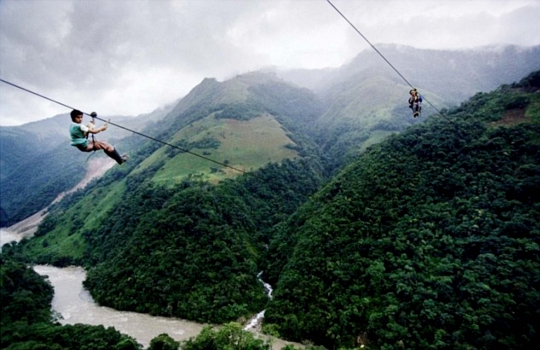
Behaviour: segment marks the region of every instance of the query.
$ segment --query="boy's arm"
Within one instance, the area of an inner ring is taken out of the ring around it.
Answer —
[[[102,131],[105,131],[107,128],[107,124],[104,125],[99,128],[94,128],[88,129],[88,133],[96,134]]]

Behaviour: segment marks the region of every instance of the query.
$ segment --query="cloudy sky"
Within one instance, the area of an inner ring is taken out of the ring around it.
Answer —
[[[151,111],[184,96],[207,76],[223,81],[238,74],[270,66],[289,68],[313,68],[336,67],[348,62],[362,50],[371,49],[325,0],[0,0],[0,78],[87,112],[96,111],[102,116],[115,115],[137,115]],[[430,49],[463,49],[489,45],[515,44],[525,46],[540,45],[540,0],[331,0],[372,43],[395,43]],[[0,126],[18,125],[68,112],[65,108],[0,82]]]

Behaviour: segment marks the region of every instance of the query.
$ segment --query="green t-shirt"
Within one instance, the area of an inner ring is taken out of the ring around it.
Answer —
[[[85,134],[89,129],[85,125],[74,123],[72,123],[70,127],[71,144],[72,146],[81,147],[87,147],[88,143],[88,141],[85,135]]]

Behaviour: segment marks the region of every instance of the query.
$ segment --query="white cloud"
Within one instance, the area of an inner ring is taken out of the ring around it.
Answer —
[[[318,68],[342,65],[368,46],[325,0],[123,0],[115,1],[101,0],[87,1],[65,0],[1,0],[0,5],[0,77],[59,101],[86,111],[96,110],[102,115],[135,115],[153,110],[184,95],[205,77],[215,77],[222,80],[240,73],[268,66]],[[464,48],[495,44],[540,45],[540,3],[535,0],[467,0],[365,1],[333,0],[334,4],[374,43],[398,43],[424,48]],[[15,125],[52,116],[69,110],[0,82],[0,125]]]

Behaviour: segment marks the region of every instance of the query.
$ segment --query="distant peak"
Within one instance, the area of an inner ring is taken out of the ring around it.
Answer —
[[[282,79],[278,77],[277,73],[275,71],[263,70],[258,71],[254,71],[238,75],[231,80],[237,80],[249,85],[265,84],[265,83],[278,81],[282,81]]]
[[[204,78],[202,82],[201,81],[201,85],[206,84],[210,84],[217,83],[217,79],[215,78]]]

